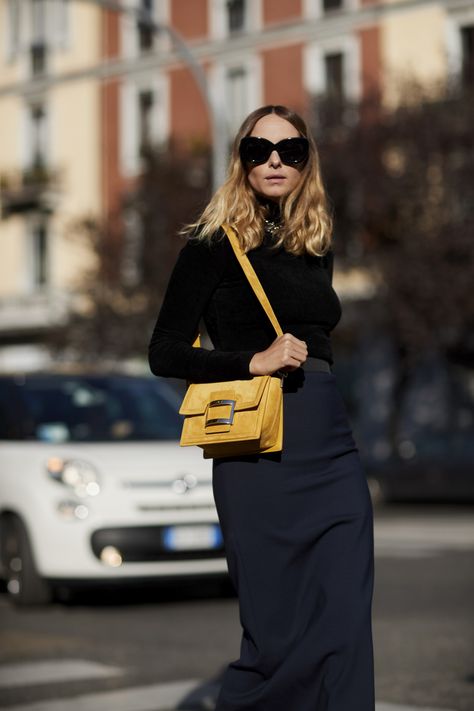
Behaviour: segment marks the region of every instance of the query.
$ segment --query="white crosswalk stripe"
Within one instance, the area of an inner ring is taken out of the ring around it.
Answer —
[[[412,516],[406,515],[403,519],[375,518],[374,527],[374,541],[375,555],[382,557],[402,557],[409,558],[438,556],[451,551],[474,551],[474,520],[472,516],[461,515],[447,519],[440,516],[432,516],[422,519],[418,516]]]
[[[179,681],[131,687],[85,694],[72,697],[50,699],[5,707],[1,707],[2,711],[172,711],[178,709],[185,711],[185,702],[200,689],[204,690],[200,698],[201,709],[213,709],[212,693],[206,699],[206,684],[199,678]],[[124,673],[123,669],[81,659],[64,659],[0,665],[0,688],[22,686],[117,676]],[[381,701],[376,703],[376,711],[454,711],[449,709],[396,704]],[[211,687],[207,685],[209,692]]]
[[[78,659],[63,659],[59,660],[40,661],[0,665],[0,687],[7,687],[24,686],[30,684],[46,684],[57,681],[68,681],[108,677],[124,673],[122,669],[94,662]]]
[[[82,695],[76,697],[47,700],[4,708],[1,711],[171,711],[179,706],[188,695],[200,682],[196,680],[183,681],[133,687],[111,691]]]

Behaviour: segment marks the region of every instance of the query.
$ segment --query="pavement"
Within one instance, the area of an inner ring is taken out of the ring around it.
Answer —
[[[37,659],[4,663],[0,665],[0,711],[213,711],[218,690],[217,681],[197,678],[184,678],[158,683],[140,683],[132,678],[127,665],[102,663],[71,652],[60,658],[44,659],[39,648]],[[387,559],[385,566],[395,566],[394,558],[414,560],[409,565],[416,564],[416,560],[431,559],[436,570],[444,565],[444,560],[436,567],[436,558],[450,552],[472,552],[474,548],[474,517],[471,511],[446,513],[431,510],[429,514],[406,512],[375,517],[375,558]],[[395,703],[377,698],[376,711],[459,711],[448,704],[418,706]],[[71,697],[71,688],[74,684],[78,692]],[[50,633],[52,620],[49,616],[48,629]],[[95,639],[100,630],[94,626]],[[384,608],[389,607],[388,600],[384,600]],[[6,611],[9,603],[2,601]],[[431,695],[430,700],[436,700],[436,695]],[[402,559],[395,563],[402,566]],[[109,624],[116,618],[110,617]],[[187,669],[184,662],[181,669]]]
[[[57,698],[1,708],[5,711],[213,711],[218,688],[211,683],[196,679],[188,679],[174,682],[129,687],[80,695],[69,698]],[[42,684],[60,681],[64,683],[72,681],[110,677],[115,677],[123,672],[120,668],[80,659],[60,659],[54,660],[7,664],[0,666],[0,689],[11,688],[17,685],[37,687]],[[401,705],[378,700],[375,711],[454,711],[454,709]]]

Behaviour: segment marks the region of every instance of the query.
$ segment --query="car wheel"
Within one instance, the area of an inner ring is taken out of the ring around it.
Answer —
[[[1,536],[3,569],[8,594],[15,604],[21,606],[46,604],[52,600],[52,590],[50,585],[38,574],[35,565],[31,546],[25,526],[17,516],[8,516],[2,520],[2,532]]]

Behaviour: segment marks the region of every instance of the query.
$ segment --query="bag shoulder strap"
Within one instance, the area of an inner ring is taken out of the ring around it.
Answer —
[[[223,224],[222,228],[226,234],[230,242],[234,252],[252,288],[273,326],[278,336],[282,336],[283,332],[266,294],[256,273],[247,256],[242,250],[235,230],[229,224]],[[192,346],[200,347],[200,334],[198,334]]]
[[[246,254],[242,251],[236,232],[230,225],[225,224],[221,225],[230,241],[237,258],[252,288],[271,322],[278,336],[283,334],[282,330],[266,294],[249,259]]]

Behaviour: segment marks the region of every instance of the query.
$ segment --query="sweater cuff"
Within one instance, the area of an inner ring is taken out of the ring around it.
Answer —
[[[260,351],[256,350],[250,351],[243,351],[239,352],[238,365],[241,370],[241,374],[236,377],[236,379],[249,379],[255,377],[250,372],[249,366],[253,356]]]

